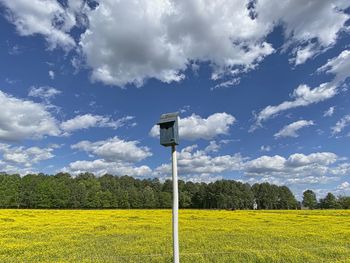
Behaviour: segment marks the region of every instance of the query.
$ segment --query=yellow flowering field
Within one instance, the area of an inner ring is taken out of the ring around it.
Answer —
[[[0,262],[172,262],[171,222],[171,210],[0,210]],[[339,210],[309,211],[234,211],[212,210],[180,210],[180,246],[181,262],[346,262],[350,262],[350,211]]]

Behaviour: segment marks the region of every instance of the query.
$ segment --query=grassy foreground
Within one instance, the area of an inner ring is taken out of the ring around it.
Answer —
[[[172,262],[171,223],[171,210],[32,210],[0,210],[0,262]],[[181,262],[340,262],[350,262],[350,211],[232,211],[180,210],[180,246]]]

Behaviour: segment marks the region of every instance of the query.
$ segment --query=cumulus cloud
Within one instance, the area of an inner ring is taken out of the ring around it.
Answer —
[[[335,125],[336,126],[331,127],[332,133],[334,135],[339,133],[343,131],[345,127],[348,127],[346,126],[350,125],[350,115],[346,115],[338,121]]]
[[[215,141],[210,141],[209,145],[204,149],[204,151],[209,153],[210,152],[217,152],[219,151],[221,147],[220,143],[218,143]]]
[[[228,134],[230,126],[232,126],[235,121],[235,117],[229,114],[225,113],[216,113],[209,116],[206,119],[199,116],[200,115],[192,114],[191,116],[183,118],[179,118],[179,135],[181,139],[193,140],[200,139],[210,140],[219,135],[223,135]],[[152,128],[149,134],[153,137],[159,137],[159,126],[155,124]]]
[[[92,154],[109,161],[137,162],[142,160],[152,155],[148,147],[142,147],[138,146],[139,142],[137,141],[126,141],[115,137],[110,139],[94,142],[86,141],[82,141],[78,143],[71,146],[72,149],[76,149],[85,151]]]
[[[199,0],[192,1],[178,0],[153,1],[141,0],[114,1],[112,0],[96,1],[96,8],[90,8],[90,1],[68,0],[65,5],[53,0],[36,0],[30,2],[23,0],[16,1],[0,0],[6,8],[8,20],[14,24],[21,35],[32,35],[39,34],[45,37],[51,49],[58,46],[68,49],[76,46],[71,31],[76,26],[83,26],[84,30],[80,37],[78,52],[92,70],[91,79],[113,85],[124,86],[130,82],[140,87],[147,78],[155,78],[166,83],[183,80],[185,70],[203,62],[210,62],[213,72],[213,80],[238,70],[245,72],[256,67],[265,57],[274,52],[274,48],[265,40],[275,27],[282,25],[286,42],[284,49],[293,48],[294,60],[296,64],[301,64],[314,55],[335,43],[339,32],[345,28],[349,16],[344,10],[350,6],[346,1],[337,0],[327,1],[310,0],[306,3],[302,1],[261,0],[255,1],[225,0],[221,1]]]
[[[295,167],[303,166],[313,164],[329,165],[335,162],[338,158],[339,157],[335,154],[330,152],[323,152],[319,153],[313,153],[308,155],[297,153],[290,156],[287,161],[288,166]]]
[[[90,172],[96,174],[94,175],[100,176],[106,174],[110,174],[122,176],[123,175],[136,176],[138,177],[143,176],[147,176],[151,175],[152,170],[148,166],[144,165],[140,166],[134,166],[130,164],[122,162],[108,162],[102,159],[98,159],[91,161],[77,161],[70,163],[68,167],[63,168],[62,171],[71,173],[75,175],[86,172]]]
[[[348,162],[343,162],[345,163],[341,163],[335,167],[334,167],[333,171],[332,169],[333,174],[345,176],[350,174],[350,163]]]
[[[285,48],[294,47],[292,52],[295,56],[291,61],[297,65],[305,63],[309,59],[328,48],[336,43],[338,33],[346,28],[346,22],[350,16],[343,11],[350,5],[341,0],[325,1],[312,0],[310,1],[290,1],[266,0],[256,1],[256,8],[257,14],[261,21],[269,22],[270,21],[280,22],[284,27],[284,32],[286,39]]]
[[[288,137],[293,137],[295,138],[299,136],[298,131],[303,128],[306,127],[314,125],[314,122],[312,121],[300,120],[301,121],[297,121],[283,127],[280,131],[275,134],[274,135],[275,138]]]
[[[138,1],[134,0],[116,2],[112,0],[107,0],[99,2],[99,7],[92,11],[87,13],[89,20],[89,28],[81,37],[80,46],[88,64],[92,69],[92,79],[115,85],[123,86],[130,82],[140,87],[146,78],[155,78],[167,83],[184,79],[184,70],[191,65],[191,61],[210,61],[217,72],[228,71],[235,66],[240,66],[246,68],[252,68],[255,64],[274,51],[271,45],[263,40],[263,36],[270,31],[270,27],[251,18],[245,1],[230,1],[226,0],[221,2],[203,1]]]
[[[349,15],[343,12],[350,4],[340,0],[324,1],[311,0],[306,2],[304,1],[286,1],[282,2],[277,0],[261,0],[256,2],[257,15],[260,16],[261,21],[276,21],[281,20],[285,27],[285,31],[287,38],[294,42],[300,42],[304,43],[315,38],[320,45],[325,46],[331,45],[335,43],[339,31],[345,26],[345,22],[349,19]]]
[[[126,125],[135,118],[132,116],[126,116],[119,119],[115,120],[110,117],[106,116],[87,114],[83,115],[79,115],[71,119],[59,123],[59,121],[51,114],[50,109],[57,109],[57,107],[49,103],[49,100],[61,92],[51,87],[32,87],[29,92],[28,96],[42,98],[46,104],[36,103],[32,101],[16,98],[1,91],[0,92],[0,103],[3,107],[0,113],[0,140],[17,141],[27,139],[40,139],[46,136],[56,136],[69,135],[73,132],[82,129],[87,129],[93,127],[101,127],[117,129]],[[134,126],[134,122],[129,125]]]
[[[36,173],[35,169],[35,165],[43,161],[51,159],[54,157],[53,152],[56,146],[49,146],[45,148],[36,147],[12,146],[8,144],[0,143],[0,156],[2,156],[0,159],[0,171],[5,172],[11,174],[17,174],[24,175],[30,173]]]
[[[350,193],[350,183],[348,181],[344,181],[338,185],[333,189],[331,191],[328,189],[321,189],[321,193],[325,196],[328,192],[332,192],[334,194],[338,196],[348,196]]]
[[[114,120],[109,117],[98,115],[86,114],[84,115],[79,115],[73,118],[66,121],[62,122],[60,126],[61,128],[66,134],[67,135],[72,132],[78,130],[83,129],[87,129],[93,127],[109,127],[115,129],[125,126],[130,120],[134,119],[134,117],[132,116],[126,116],[119,119],[118,120]]]
[[[277,155],[273,156],[262,156],[256,159],[252,160],[245,164],[245,167],[247,174],[255,175],[256,174],[263,174],[267,172],[276,172],[280,171],[284,169],[286,160],[284,157]]]
[[[346,181],[342,183],[336,188],[340,190],[350,191],[350,183]]]
[[[274,51],[273,47],[265,41],[267,35],[278,25],[283,25],[287,42],[286,46],[296,46],[296,64],[303,63],[317,52],[334,44],[337,38],[339,31],[345,28],[345,23],[349,17],[344,11],[349,5],[341,1],[321,1],[313,0],[306,3],[299,1],[289,1],[281,3],[277,0],[265,0],[249,2],[243,1],[231,1],[227,0],[218,2],[209,1],[121,1],[117,3],[111,0],[100,2],[100,7],[87,13],[90,23],[90,27],[83,35],[80,42],[81,49],[92,69],[92,78],[108,84],[123,86],[128,83],[140,85],[148,78],[156,78],[164,82],[179,81],[184,78],[183,71],[191,65],[191,61],[210,61],[213,68],[213,76],[221,76],[229,73],[239,66],[249,70]]]
[[[16,98],[9,95],[1,91],[0,92],[0,105],[2,105],[2,109],[0,112],[0,140],[13,140],[34,139],[38,139],[48,135],[53,136],[58,136],[60,132],[56,119],[51,114],[44,105],[30,101]]]
[[[102,175],[107,173],[119,175],[141,176],[146,175],[150,175],[152,171],[147,165],[135,166],[135,163],[143,160],[148,157],[153,156],[149,148],[144,146],[139,146],[139,141],[126,141],[115,137],[106,140],[94,142],[86,141],[82,141],[71,146],[71,148],[87,152],[91,157],[95,156],[99,158],[92,161],[82,160],[73,162],[68,165],[68,167],[63,168],[63,171],[67,171],[76,174],[84,172],[91,172],[98,175]]]
[[[339,177],[333,176],[304,176],[306,177],[296,178],[290,178],[282,182],[285,184],[292,185],[301,185],[320,184],[326,184],[334,182],[339,181]]]
[[[208,182],[209,177],[214,176],[218,176],[223,173],[229,171],[237,171],[242,169],[244,158],[240,154],[215,156],[211,155],[209,151],[203,150],[197,150],[198,146],[197,145],[193,145],[183,148],[178,154],[178,167],[180,176],[187,179],[191,178],[192,182],[196,178],[201,178],[206,177]],[[171,174],[171,168],[170,164],[163,164],[155,169],[153,173],[156,176],[165,176]]]
[[[17,165],[22,165],[26,167],[31,167],[32,165],[44,160],[50,159],[54,157],[52,153],[54,149],[54,148],[50,147],[46,148],[32,147],[26,148],[22,146],[18,147],[11,147],[10,145],[6,144],[0,144],[0,151],[2,154],[2,158],[3,162],[9,163]]]
[[[135,118],[132,116],[125,116],[115,120],[108,116],[95,115],[91,114],[79,115],[73,118],[60,123],[51,113],[50,110],[59,110],[59,107],[50,104],[50,100],[62,92],[51,87],[31,87],[29,91],[28,96],[40,98],[46,103],[36,103],[32,101],[17,98],[0,91],[0,104],[4,107],[0,113],[0,140],[12,140],[16,141],[26,139],[40,139],[46,136],[66,136],[77,130],[86,129],[94,127],[100,127],[116,129],[127,125],[136,126],[136,122],[128,123]]]
[[[75,23],[71,21],[76,19],[68,13],[57,1],[49,0],[35,0],[31,1],[21,0],[14,1],[10,0],[0,0],[0,2],[6,7],[7,13],[7,19],[15,25],[18,33],[23,36],[29,36],[37,34],[43,35],[47,41],[51,49],[59,46],[66,49],[70,49],[75,46],[75,41],[68,33]]]
[[[203,180],[207,182],[213,181],[222,178],[223,174],[227,172],[234,172],[245,176],[241,180],[252,183],[259,182],[267,182],[279,184],[286,184],[294,186],[304,184],[321,184],[338,181],[341,176],[345,176],[350,174],[350,164],[344,161],[344,159],[331,152],[319,152],[308,154],[296,153],[286,157],[278,155],[270,156],[264,155],[252,160],[241,156],[241,154],[237,153],[233,155],[216,155],[214,151],[200,150],[197,145],[191,145],[178,152],[178,163],[179,177],[185,180],[198,181]],[[156,167],[153,171],[153,175],[158,177],[165,178],[171,175],[171,167],[170,162]]]
[[[244,172],[246,176],[257,177],[261,177],[290,178],[303,178],[306,176],[310,176],[317,177],[331,175],[342,175],[338,169],[338,166],[331,166],[341,159],[336,154],[329,152],[320,152],[307,155],[299,153],[290,155],[287,159],[279,155],[271,156],[262,156],[256,159],[246,162],[244,166]]]

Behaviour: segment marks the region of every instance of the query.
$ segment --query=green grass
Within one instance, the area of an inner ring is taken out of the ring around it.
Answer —
[[[0,262],[172,262],[171,210],[0,210]],[[312,211],[234,211],[180,210],[180,262],[350,262],[350,211],[338,210]]]

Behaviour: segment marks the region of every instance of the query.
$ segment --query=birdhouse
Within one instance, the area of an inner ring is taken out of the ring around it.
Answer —
[[[174,113],[170,113],[162,114],[158,123],[160,127],[160,144],[164,146],[171,146],[178,145],[179,143],[178,122],[178,113],[176,112]]]

